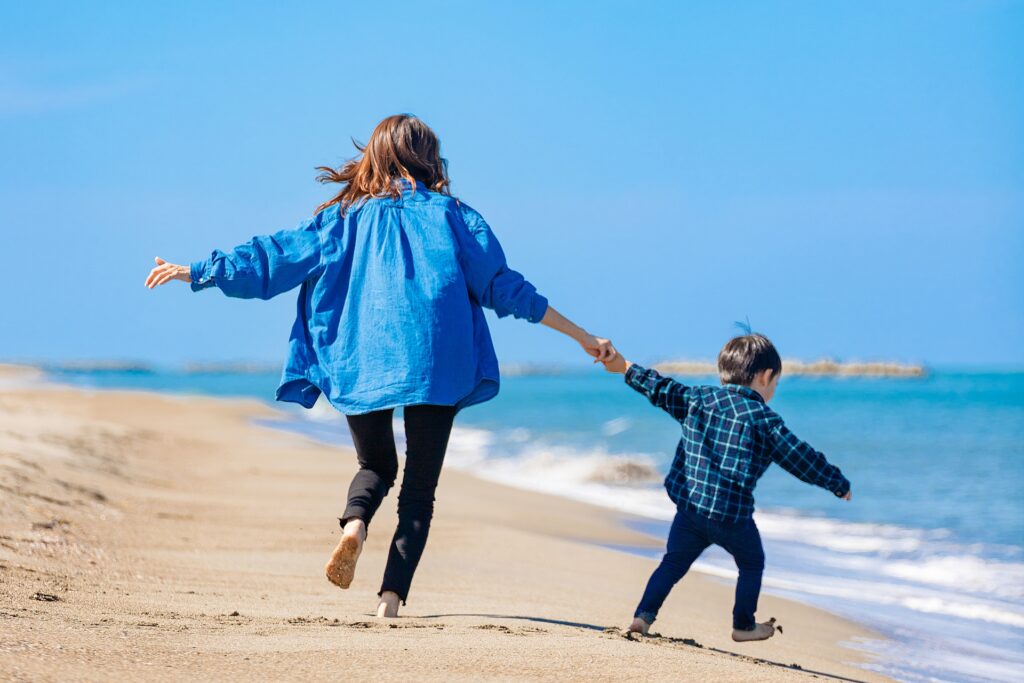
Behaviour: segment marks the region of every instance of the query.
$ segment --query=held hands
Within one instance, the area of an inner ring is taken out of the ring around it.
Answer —
[[[622,374],[626,372],[632,364],[631,362],[627,360],[616,350],[614,354],[609,360],[603,361],[604,366],[607,372]]]
[[[145,286],[151,289],[157,286],[165,284],[173,280],[179,280],[187,283],[191,283],[190,269],[189,267],[166,262],[166,261],[159,257],[155,257],[156,266],[151,271],[145,282]]]
[[[585,334],[577,340],[585,351],[591,356],[595,358],[594,362],[605,362],[610,359],[617,353],[610,340],[593,336],[589,334]]]
[[[849,501],[852,499],[852,490],[848,490],[846,494],[845,495],[840,497],[842,500]]]
[[[544,325],[560,332],[577,341],[588,354],[595,359],[594,362],[603,362],[611,359],[616,352],[609,339],[596,337],[577,325],[557,311],[554,307],[549,305],[546,310],[544,315],[540,322]]]

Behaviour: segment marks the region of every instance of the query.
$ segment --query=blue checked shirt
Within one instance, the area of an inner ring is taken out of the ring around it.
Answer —
[[[682,424],[682,435],[665,485],[670,498],[676,503],[715,520],[733,522],[749,518],[754,510],[753,491],[759,479],[773,462],[803,481],[823,488],[841,497],[850,490],[850,482],[824,456],[790,432],[778,415],[766,405],[760,394],[748,387],[739,385],[709,386],[688,386],[660,375],[655,371],[633,364],[625,375],[626,382]]]

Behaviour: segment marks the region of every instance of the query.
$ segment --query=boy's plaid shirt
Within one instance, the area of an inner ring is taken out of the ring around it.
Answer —
[[[741,385],[709,386],[688,386],[661,376],[655,371],[633,364],[624,377],[628,384],[677,419],[682,424],[682,434],[671,469],[665,481],[669,496],[678,505],[682,505],[713,519],[730,522],[749,518],[754,510],[753,491],[757,482],[773,461],[801,480],[821,487],[841,497],[849,491],[851,485],[838,468],[828,463],[824,455],[796,437],[756,391]]]

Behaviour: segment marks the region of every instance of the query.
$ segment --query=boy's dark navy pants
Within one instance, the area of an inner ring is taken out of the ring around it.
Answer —
[[[648,623],[653,623],[664,601],[673,587],[686,573],[692,564],[709,545],[714,544],[723,548],[733,556],[739,571],[733,613],[733,628],[747,631],[756,627],[755,616],[764,566],[764,553],[759,532],[753,518],[733,523],[716,521],[680,506],[672,524],[667,544],[667,551],[658,567],[651,576],[634,616],[639,617]]]

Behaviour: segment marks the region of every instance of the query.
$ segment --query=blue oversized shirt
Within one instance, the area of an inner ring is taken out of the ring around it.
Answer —
[[[277,399],[312,407],[321,393],[343,414],[356,414],[414,404],[454,405],[459,409],[494,398],[499,388],[498,364],[482,307],[492,308],[500,318],[509,315],[539,323],[549,304],[523,276],[508,268],[501,246],[480,214],[453,198],[401,180],[402,197],[372,198],[349,207],[343,217],[335,204],[293,229],[255,238],[229,252],[214,251],[209,259],[190,264],[193,291],[215,286],[230,297],[267,299],[298,287],[297,314]]]

